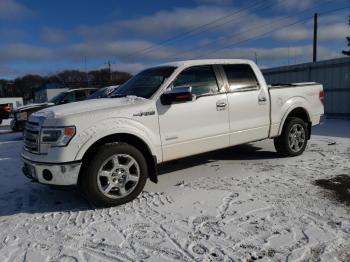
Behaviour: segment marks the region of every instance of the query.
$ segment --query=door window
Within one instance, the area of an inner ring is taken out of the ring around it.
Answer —
[[[86,94],[85,90],[80,90],[78,91],[74,91],[67,94],[64,98],[62,102],[63,103],[68,103],[80,101],[84,100],[86,98]]]
[[[255,74],[250,65],[246,64],[233,64],[231,65],[223,65],[223,68],[226,74],[229,85],[229,90],[232,91],[246,91],[257,90],[259,87]]]
[[[85,99],[87,96],[87,91],[85,90],[79,90],[81,91],[76,91],[75,94],[75,101],[80,101],[85,100]]]
[[[216,77],[214,72],[212,66],[197,66],[186,69],[179,74],[176,79],[173,83],[173,86],[191,86],[193,94],[197,95],[197,96],[205,94],[217,93],[219,90]]]

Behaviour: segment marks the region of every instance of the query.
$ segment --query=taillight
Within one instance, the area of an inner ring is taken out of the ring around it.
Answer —
[[[4,106],[3,109],[6,113],[10,113],[11,111],[11,107],[9,106]]]
[[[319,98],[322,104],[324,105],[325,95],[324,96],[324,92],[322,89],[319,93]]]

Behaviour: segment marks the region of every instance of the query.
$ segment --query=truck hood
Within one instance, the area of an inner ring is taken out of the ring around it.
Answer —
[[[71,115],[80,114],[91,112],[95,112],[101,110],[126,107],[132,105],[140,103],[143,101],[148,101],[147,99],[131,96],[126,97],[118,98],[105,98],[89,100],[61,105],[48,108],[35,113],[35,116],[43,116],[47,118],[57,118]]]

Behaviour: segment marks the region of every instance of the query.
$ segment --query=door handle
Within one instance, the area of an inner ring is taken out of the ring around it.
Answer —
[[[215,105],[218,107],[225,107],[228,105],[224,102],[220,102]]]
[[[259,97],[258,100],[259,104],[261,102],[262,103],[267,101],[266,97]]]
[[[216,107],[218,111],[222,110],[226,110],[225,109],[227,105],[227,103],[222,101],[218,101],[216,104]]]

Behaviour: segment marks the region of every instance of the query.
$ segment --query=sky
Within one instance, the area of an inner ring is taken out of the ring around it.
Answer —
[[[190,59],[217,58],[243,58],[256,60],[259,66],[264,68],[312,61],[313,13],[319,12],[318,51],[318,59],[323,60],[342,56],[341,51],[347,47],[345,37],[350,35],[350,27],[348,23],[350,12],[350,7],[334,12],[329,11],[350,5],[349,0],[258,0],[254,1],[232,0],[152,0],[142,1],[130,0],[126,1],[108,0],[0,0],[0,78],[12,79],[27,74],[50,75],[66,69],[91,70],[105,68],[107,61],[111,61],[113,69],[135,73],[149,66],[171,61]]]

